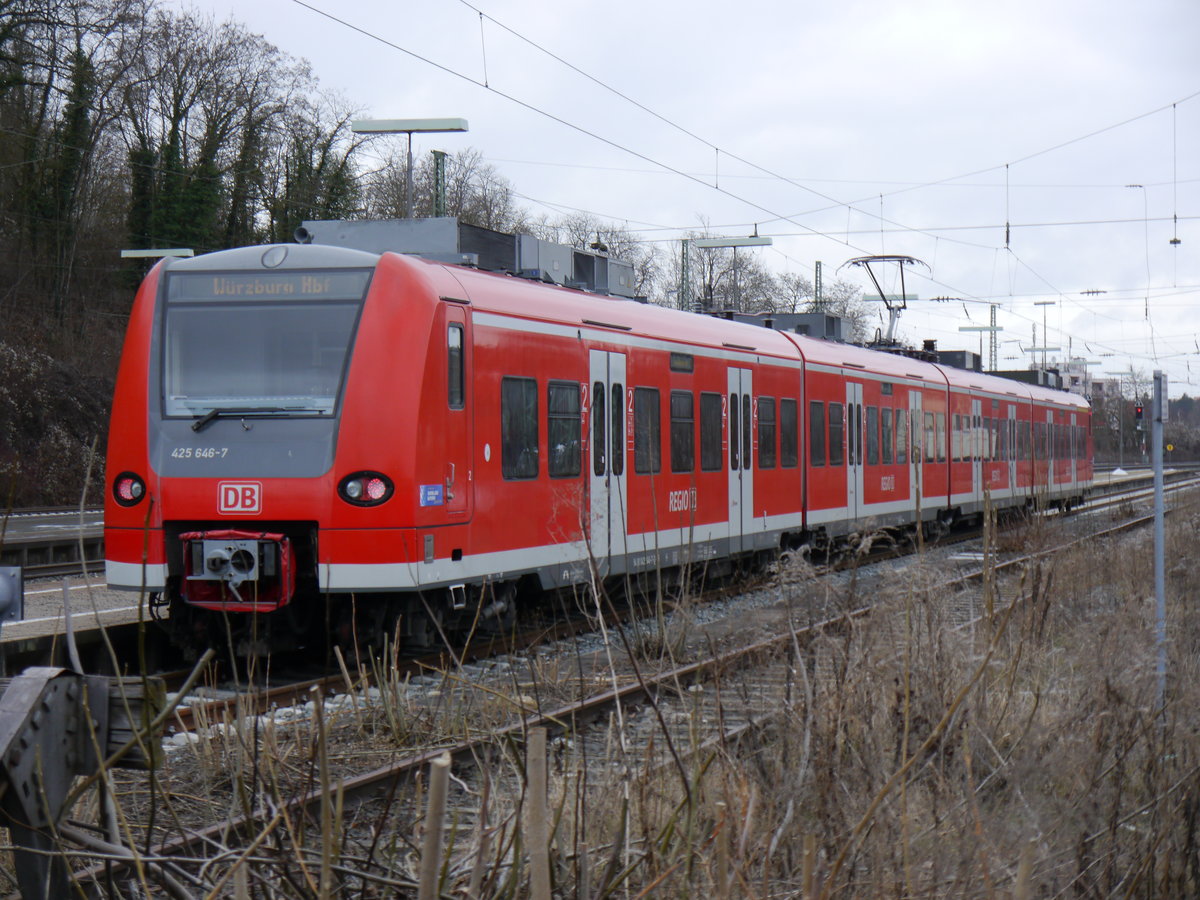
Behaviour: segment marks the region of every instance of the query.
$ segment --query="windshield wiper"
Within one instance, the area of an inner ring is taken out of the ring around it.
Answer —
[[[204,415],[192,423],[191,427],[194,432],[199,432],[216,419],[222,417],[242,417],[248,415],[287,413],[305,409],[305,407],[286,407],[275,406],[271,407],[215,407],[211,409]],[[318,414],[322,413],[317,409]]]

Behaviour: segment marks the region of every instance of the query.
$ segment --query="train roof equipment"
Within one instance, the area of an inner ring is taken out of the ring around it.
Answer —
[[[490,271],[497,271],[595,293],[637,299],[633,265],[627,261],[613,258],[604,253],[578,249],[523,234],[508,234],[462,222],[456,216],[414,219],[305,221],[293,235],[299,243],[332,245],[380,254],[390,251]]]

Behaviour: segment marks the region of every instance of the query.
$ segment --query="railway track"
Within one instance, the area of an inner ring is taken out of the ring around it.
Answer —
[[[479,801],[480,782],[470,773],[479,761],[496,757],[497,752],[520,752],[531,729],[543,728],[563,741],[598,742],[589,755],[594,759],[605,759],[600,747],[609,731],[589,736],[598,725],[620,718],[627,752],[646,756],[657,741],[660,765],[671,768],[681,754],[691,757],[734,752],[742,741],[771,727],[772,720],[803,702],[808,679],[820,677],[821,659],[813,645],[837,639],[838,635],[872,613],[872,606],[862,606],[722,652],[708,654],[687,664],[646,671],[636,668],[612,672],[604,689],[584,691],[596,679],[582,676],[573,689],[585,696],[535,712],[527,710],[500,725],[476,730],[464,740],[446,741],[399,756],[386,765],[358,773],[293,796],[284,811],[275,806],[242,814],[157,845],[152,857],[177,860],[206,855],[214,847],[229,846],[230,834],[243,834],[248,841],[272,829],[281,816],[317,821],[335,797],[348,808],[358,803],[394,796],[418,773],[448,754],[464,788],[456,797],[459,819],[465,829],[474,821],[485,831]],[[982,602],[974,598],[980,582],[1019,575],[1053,554],[1088,541],[1144,525],[1149,517],[1138,517],[1044,551],[991,561],[940,585],[943,592],[961,591],[968,597],[960,628],[978,627]],[[328,684],[297,685],[293,694],[315,700]],[[483,690],[473,677],[451,679],[460,691]],[[757,704],[738,705],[738,698],[757,698]],[[1005,607],[991,611],[992,618],[1005,615]],[[1125,498],[1116,498],[1111,505],[1131,502]]]

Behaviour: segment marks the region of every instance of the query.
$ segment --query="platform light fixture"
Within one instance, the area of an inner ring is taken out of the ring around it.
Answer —
[[[682,258],[681,287],[683,295],[681,301],[686,308],[692,308],[696,312],[705,312],[704,299],[695,304],[691,302],[690,266],[690,247],[695,247],[704,249],[733,248],[736,257],[737,247],[750,247],[769,246],[773,244],[773,239],[769,236],[758,236],[756,226],[754,235],[742,237],[692,238],[684,238],[682,242]]]
[[[194,250],[190,248],[149,248],[145,249],[126,249],[121,251],[120,255],[122,259],[135,258],[163,258],[167,257],[190,258],[194,256]]]
[[[408,135],[406,178],[406,218],[413,218],[414,199],[413,194],[413,170],[412,137],[413,133],[438,133],[465,132],[469,130],[467,120],[463,118],[415,118],[413,119],[368,119],[356,120],[351,123],[351,132],[358,134],[404,134]]]

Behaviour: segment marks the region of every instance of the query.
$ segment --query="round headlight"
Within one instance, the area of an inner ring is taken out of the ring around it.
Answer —
[[[145,494],[145,485],[143,480],[136,474],[129,472],[123,472],[114,479],[113,486],[113,497],[119,505],[130,507],[138,504]]]
[[[338,486],[338,493],[344,501],[357,506],[375,506],[386,502],[394,492],[394,486],[392,480],[382,473],[371,471],[359,471],[342,478]]]

